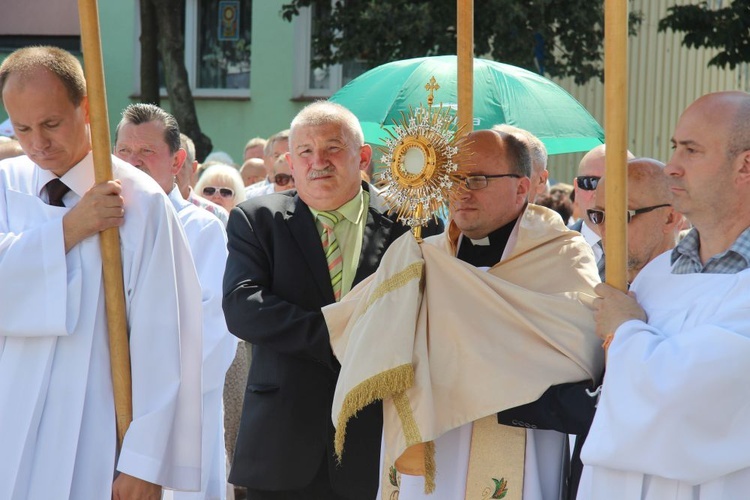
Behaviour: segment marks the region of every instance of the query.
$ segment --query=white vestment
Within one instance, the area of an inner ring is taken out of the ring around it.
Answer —
[[[62,219],[71,208],[48,206],[42,199],[46,182],[56,177],[23,156],[0,162],[0,357],[0,498],[9,500],[64,499],[110,499],[114,469],[168,488],[192,490],[200,489],[201,369],[201,317],[199,284],[184,233],[169,200],[151,177],[113,157],[113,177],[121,180],[126,219],[120,230],[124,286],[132,372],[133,421],[127,431],[117,464],[115,420],[102,280],[99,235],[89,237],[65,253]],[[60,179],[72,189],[63,200],[68,207],[75,205],[95,182],[91,152]]]
[[[424,477],[400,474],[399,500],[451,500],[462,499],[465,495],[473,424],[467,424],[450,431],[435,440],[435,455],[437,471],[435,493],[424,494]],[[560,498],[566,435],[557,431],[527,429],[523,489],[523,500],[555,500]],[[381,457],[385,456],[381,449]],[[379,492],[378,499],[383,496]]]
[[[189,500],[208,499],[213,500],[226,498],[226,454],[225,450],[222,399],[225,374],[233,359],[236,350],[237,340],[227,329],[222,307],[222,284],[227,255],[227,239],[224,227],[218,218],[181,197],[179,189],[175,186],[169,195],[187,237],[201,286],[203,321],[203,418],[201,491],[194,493],[164,491],[164,500],[171,498]]]
[[[436,468],[439,472],[436,476],[436,487],[433,494],[424,493],[424,477],[400,474],[399,500],[454,500],[464,498],[466,491],[466,481],[468,473],[473,424],[469,423],[449,431],[435,440],[435,452]],[[556,431],[527,429],[524,468],[523,500],[556,500],[560,498],[566,435]],[[518,235],[518,222],[505,248],[501,260],[511,254]],[[381,469],[385,453],[381,448]]]
[[[638,275],[631,288],[647,315],[648,321],[631,320],[618,327],[610,348],[602,393],[592,426],[582,452],[585,466],[578,494],[579,499],[636,500],[734,500],[750,498],[750,335],[750,269],[734,274],[670,274],[670,253],[665,253],[647,265]]]

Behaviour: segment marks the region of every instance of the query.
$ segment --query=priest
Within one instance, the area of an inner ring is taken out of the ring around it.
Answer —
[[[359,408],[375,399],[384,399],[384,441],[381,498],[417,499],[452,500],[463,498],[551,499],[559,498],[566,436],[561,432],[499,425],[496,413],[536,400],[550,385],[593,380],[602,368],[602,355],[588,305],[599,277],[591,250],[579,234],[567,229],[557,213],[528,203],[530,161],[527,146],[509,133],[480,130],[469,135],[462,168],[465,174],[463,187],[451,202],[452,221],[446,234],[427,239],[419,246],[409,234],[399,239],[387,253],[377,273],[338,304],[324,309],[334,351],[343,364],[332,409],[337,428],[337,450],[346,462],[346,425]],[[390,321],[386,332],[381,326],[385,316]]]

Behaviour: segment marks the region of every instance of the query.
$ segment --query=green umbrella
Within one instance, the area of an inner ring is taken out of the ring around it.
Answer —
[[[539,75],[514,66],[482,59],[474,59],[474,130],[488,129],[497,124],[505,123],[530,131],[543,141],[549,154],[556,154],[586,151],[604,142],[604,133],[601,127],[582,105],[558,85]],[[401,112],[408,113],[409,107],[415,108],[422,104],[426,106],[428,93],[425,87],[434,75],[439,88],[434,91],[434,106],[444,105],[455,109],[457,100],[457,56],[435,56],[391,62],[372,69],[352,81],[329,99],[350,109],[361,121],[367,143],[382,145],[389,136],[382,127],[393,127],[393,119],[401,120]]]

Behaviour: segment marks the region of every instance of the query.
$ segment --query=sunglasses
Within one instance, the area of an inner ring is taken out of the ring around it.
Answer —
[[[217,190],[221,197],[226,198],[230,198],[234,196],[234,191],[229,188],[219,187],[205,186],[202,191],[203,196],[211,196],[215,195]]]
[[[468,190],[480,190],[486,188],[488,185],[488,180],[494,178],[512,177],[513,178],[521,178],[521,175],[517,174],[499,174],[495,175],[478,175],[466,176],[464,179],[464,184]]]
[[[626,210],[627,218],[627,223],[630,223],[633,217],[640,214],[650,212],[656,209],[671,206],[670,204],[662,204],[633,210]],[[600,225],[604,223],[605,217],[605,211],[596,209],[587,209],[587,216],[592,223],[596,225]]]
[[[595,190],[597,186],[601,176],[578,176],[576,178],[578,187],[582,190],[591,191]]]
[[[274,182],[280,186],[286,186],[291,180],[293,183],[293,178],[290,174],[279,173],[274,176]]]

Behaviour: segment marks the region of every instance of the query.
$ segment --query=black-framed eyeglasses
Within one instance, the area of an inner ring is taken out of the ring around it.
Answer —
[[[486,188],[488,185],[488,180],[494,178],[512,177],[513,178],[521,178],[520,174],[509,174],[485,175],[473,175],[464,177],[464,183],[467,189],[472,190],[480,190]]]
[[[627,210],[627,223],[630,223],[634,216],[652,211],[656,209],[671,206],[670,204],[661,204],[659,205],[651,206],[633,210]],[[587,209],[587,216],[591,222],[596,225],[600,225],[604,223],[605,217],[605,211],[597,209]]]
[[[283,173],[279,173],[274,176],[274,182],[280,186],[286,186],[289,182],[293,180],[293,178],[291,175]]]
[[[583,190],[587,191],[591,191],[595,190],[601,177],[599,176],[577,176],[576,178],[578,187]]]
[[[234,192],[232,189],[223,187],[205,186],[202,191],[203,196],[211,196],[215,195],[217,190],[221,197],[226,198],[230,198],[234,196]]]

